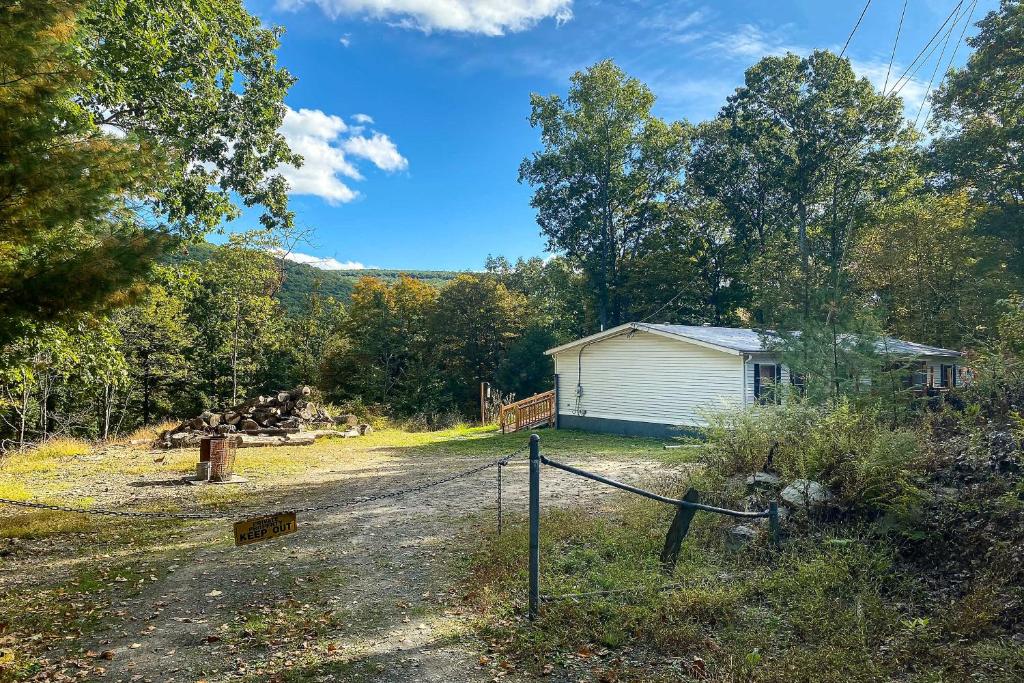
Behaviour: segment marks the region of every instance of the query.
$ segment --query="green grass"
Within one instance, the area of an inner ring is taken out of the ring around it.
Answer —
[[[763,532],[759,540],[739,551],[728,550],[723,541],[730,520],[698,512],[673,575],[663,575],[657,560],[670,519],[664,506],[623,495],[612,513],[575,509],[545,511],[541,536],[542,593],[557,596],[605,591],[626,592],[545,601],[536,623],[523,621],[528,543],[525,520],[512,520],[501,537],[488,537],[467,564],[467,587],[481,615],[483,638],[501,644],[499,653],[535,676],[553,668],[567,679],[759,681],[957,681],[961,680],[1012,681],[1024,678],[1024,651],[995,626],[1006,592],[984,588],[952,604],[936,604],[913,572],[898,565],[895,548],[864,529],[844,529],[844,536],[792,540],[780,551],[772,550]]]
[[[173,564],[184,564],[201,548],[222,546],[231,542],[225,522],[136,521],[51,511],[0,508],[0,562],[21,561],[25,569],[8,577],[0,602],[0,659],[0,683],[37,676],[50,647],[75,649],[80,638],[125,626],[117,602],[146,588],[154,575],[160,580]],[[307,447],[239,448],[235,470],[250,478],[250,487],[207,487],[199,489],[141,489],[150,492],[133,510],[224,510],[276,500],[291,491],[296,479],[360,462],[385,462],[393,458],[422,459],[427,473],[433,458],[493,459],[526,447],[529,432],[502,435],[492,427],[460,427],[434,432],[409,432],[391,428],[380,429],[362,438],[327,438]],[[269,644],[297,632],[310,649],[295,655],[290,667],[280,660],[263,664],[261,673],[247,672],[248,680],[265,680],[271,674],[285,681],[311,681],[333,676],[350,681],[378,677],[385,660],[360,655],[358,647],[329,651],[330,644],[350,638],[357,642],[379,625],[380,614],[353,615],[324,605],[343,583],[340,575],[305,581],[299,587],[286,575],[279,578],[294,597],[275,606],[270,614],[253,611],[233,622],[224,639],[258,658],[268,656]],[[198,449],[151,452],[143,446],[89,447],[81,442],[51,442],[48,447],[10,456],[0,467],[0,497],[84,506],[117,506],[117,494],[139,480],[169,481],[193,471]],[[553,457],[575,462],[591,457],[677,461],[693,460],[693,449],[665,450],[661,441],[546,429],[540,431],[542,450]],[[584,568],[596,561],[582,545],[565,565]],[[432,607],[414,605],[407,612],[413,619],[429,620]],[[592,584],[593,575],[589,579],[564,583],[563,590]],[[622,562],[622,581],[639,575]],[[466,634],[454,633],[441,636],[456,641]],[[654,543],[658,532],[652,530],[649,542]]]

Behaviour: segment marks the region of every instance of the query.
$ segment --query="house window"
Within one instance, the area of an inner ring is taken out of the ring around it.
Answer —
[[[757,402],[763,404],[779,404],[781,400],[781,366],[777,364],[763,364],[755,363],[753,367],[754,373],[754,395]]]
[[[952,388],[957,386],[957,380],[956,365],[950,365],[942,364],[940,367],[940,374],[937,386],[948,388]]]

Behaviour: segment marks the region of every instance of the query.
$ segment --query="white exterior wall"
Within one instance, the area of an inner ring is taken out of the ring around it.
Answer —
[[[704,424],[702,410],[740,405],[743,389],[743,357],[678,340],[674,340],[646,332],[638,331],[633,334],[609,338],[586,346],[582,352],[582,394],[577,406],[576,390],[578,382],[579,347],[554,354],[555,372],[558,376],[558,411],[560,415],[583,415],[588,418],[623,420],[680,426],[699,426]]]

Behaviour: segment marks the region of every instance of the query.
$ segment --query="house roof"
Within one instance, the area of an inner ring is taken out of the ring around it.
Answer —
[[[592,335],[546,351],[548,355],[600,341],[607,338],[643,331],[666,337],[688,342],[733,354],[771,352],[765,345],[766,337],[772,336],[771,331],[764,334],[749,328],[739,328],[639,323],[627,323],[617,327]],[[924,356],[957,357],[963,355],[958,351],[909,342],[889,337],[882,337],[878,343],[878,351],[903,356]]]

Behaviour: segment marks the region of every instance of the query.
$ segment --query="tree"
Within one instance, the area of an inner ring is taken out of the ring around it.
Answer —
[[[1004,240],[1008,247],[1007,261],[1010,268],[1019,274],[1024,274],[1024,167],[1021,158],[1024,141],[1024,71],[1021,67],[1024,41],[1024,5],[1018,0],[1002,0],[999,10],[991,12],[978,23],[979,33],[967,40],[974,50],[964,67],[951,70],[934,97],[931,158],[937,174],[934,180],[940,187],[950,190],[964,189],[982,211],[979,215],[980,227],[987,234]]]
[[[558,345],[552,332],[537,324],[531,324],[525,331],[520,338],[511,343],[505,356],[498,365],[495,375],[497,386],[506,394],[511,394],[521,399],[553,388],[553,360],[543,352]]]
[[[234,198],[246,206],[262,206],[261,224],[267,229],[289,229],[294,219],[287,207],[287,184],[275,170],[280,164],[301,162],[289,149],[279,130],[285,113],[284,96],[295,79],[275,62],[282,29],[264,27],[259,18],[247,12],[241,0],[92,0],[78,41],[83,61],[92,73],[79,94],[84,105],[99,125],[128,134],[143,133],[168,153],[171,163],[160,176],[159,191],[146,198],[146,213],[169,223],[181,235],[196,238],[240,214]]]
[[[747,302],[748,290],[741,278],[744,254],[736,240],[730,224],[719,202],[702,197],[699,193],[684,192],[673,204],[669,219],[652,231],[630,270],[627,284],[636,317],[642,320],[688,324],[728,325],[738,321],[739,308]]]
[[[287,323],[289,338],[289,371],[295,381],[288,384],[319,384],[320,367],[331,338],[340,333],[346,320],[346,313],[343,305],[332,297],[321,295],[318,283],[314,283],[313,287],[305,297],[303,308],[295,315],[289,316]]]
[[[1006,297],[1020,281],[1004,269],[1004,254],[998,239],[976,233],[976,222],[980,211],[972,207],[966,191],[945,195],[919,191],[878,206],[872,213],[872,220],[862,233],[854,250],[853,269],[855,279],[865,301],[874,303],[880,308],[886,329],[896,337],[949,348],[959,348],[992,335],[997,321],[996,301]]]
[[[817,51],[804,58],[794,55],[764,58],[746,72],[744,86],[738,89],[714,121],[700,127],[688,173],[695,189],[720,203],[732,224],[733,233],[745,251],[756,323],[766,326],[802,327],[812,318],[824,320],[844,306],[838,299],[848,289],[849,250],[868,205],[892,183],[897,183],[913,160],[913,130],[904,122],[900,100],[877,93],[867,79],[857,79],[848,61],[828,52]]]
[[[603,61],[573,76],[568,97],[531,95],[531,125],[540,128],[543,149],[521,162],[519,180],[535,187],[532,206],[537,209],[537,219],[552,251],[563,252],[586,276],[594,298],[599,326],[617,325],[630,315],[630,305],[624,286],[629,264],[653,226],[664,220],[665,198],[677,188],[687,153],[688,126],[678,122],[668,124],[650,114],[655,97],[643,83],[628,76],[610,61]]]
[[[406,413],[429,411],[435,402],[434,390],[436,386],[434,353],[429,336],[429,322],[437,297],[437,290],[413,278],[404,276],[390,286],[377,278],[364,277],[359,280],[354,289],[344,330],[345,342],[333,341],[328,373],[335,379],[329,388],[334,396],[354,395],[365,401],[393,406]]]
[[[155,415],[172,415],[172,409],[181,405],[181,398],[188,380],[188,361],[185,353],[191,345],[187,323],[187,304],[194,292],[189,292],[191,282],[177,276],[173,269],[162,265],[157,270],[157,282],[151,283],[137,304],[117,312],[114,319],[121,332],[122,352],[129,362],[129,374],[132,388],[138,392],[138,414],[142,425],[149,424]]]
[[[96,127],[80,95],[92,73],[77,63],[73,39],[79,32],[80,1],[10,2],[0,9],[0,344],[12,341],[36,322],[72,323],[77,315],[129,302],[135,283],[169,245],[164,232],[147,228],[131,202],[151,196],[164,166],[159,148],[143,130],[121,137],[108,136]]]
[[[190,303],[190,322],[197,332],[194,366],[206,379],[206,390],[211,397],[235,403],[252,389],[264,387],[272,355],[279,350],[283,335],[280,305],[272,296],[280,286],[279,272],[264,235],[235,234],[215,251],[211,259],[204,264],[199,274],[199,293]]]
[[[495,381],[495,373],[512,345],[520,336],[526,325],[526,298],[519,294],[511,292],[494,278],[477,275],[463,274],[451,281],[441,290],[432,319],[432,338],[440,355],[441,369],[448,385],[448,391],[464,414],[472,414],[479,400],[479,384],[485,381]]]

